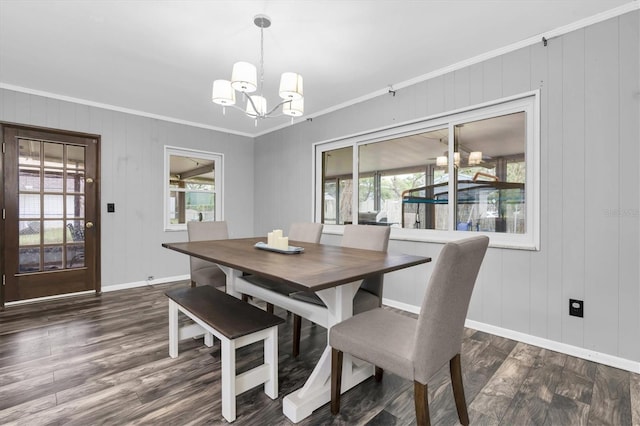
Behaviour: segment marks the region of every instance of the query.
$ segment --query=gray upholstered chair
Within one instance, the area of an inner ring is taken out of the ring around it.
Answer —
[[[462,379],[460,356],[463,328],[473,288],[490,239],[484,235],[447,243],[442,249],[430,279],[418,318],[414,319],[382,308],[372,310],[350,318],[332,327],[329,333],[329,343],[332,348],[331,412],[337,414],[340,408],[340,394],[343,352],[351,354],[376,366],[376,380],[380,380],[385,369],[414,382],[416,415],[418,425],[430,425],[428,403],[427,382],[442,366],[449,362],[453,392],[459,419],[464,426],[469,424]]]
[[[346,247],[387,252],[390,231],[390,227],[385,226],[362,225],[345,225],[341,246]],[[379,275],[368,277],[364,279],[354,298],[353,315],[380,307],[382,301],[383,281],[384,275]],[[298,356],[300,347],[301,317],[294,314],[293,346],[292,351],[294,357]],[[313,292],[298,291],[290,294],[290,297],[306,302],[324,306],[322,300]]]
[[[199,259],[195,257],[190,257],[191,286],[202,285],[211,285],[215,287],[225,286],[226,282],[226,276],[216,264]],[[226,221],[209,221],[205,222],[187,222],[188,237],[189,241],[202,241],[228,239],[228,230]]]
[[[288,235],[289,241],[294,242],[319,243],[321,238],[323,228],[323,224],[319,223],[308,223],[294,223],[290,226]],[[297,291],[297,289],[287,285],[261,277],[253,275],[248,275],[243,277],[243,279],[253,284],[287,296]],[[272,303],[267,303],[266,310],[273,314],[274,307]],[[243,300],[248,300],[244,295]]]

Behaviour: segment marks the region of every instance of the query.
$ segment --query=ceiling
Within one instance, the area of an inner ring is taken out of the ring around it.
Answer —
[[[464,60],[510,45],[616,8],[629,6],[629,0],[453,0],[449,1],[385,0],[196,1],[44,0],[0,0],[0,87],[26,91],[132,111],[249,136],[264,134],[290,124],[289,117],[261,120],[257,125],[240,111],[227,108],[226,115],[210,100],[212,80],[229,79],[233,63],[241,60],[259,64],[260,31],[252,22],[255,15],[264,13],[272,19],[272,27],[265,29],[264,94],[272,106],[276,102],[280,73],[293,70],[304,76],[305,115],[297,121],[322,114],[370,97]]]

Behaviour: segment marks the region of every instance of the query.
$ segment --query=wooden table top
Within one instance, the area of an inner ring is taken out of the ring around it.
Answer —
[[[293,285],[303,290],[315,291],[359,280],[373,274],[385,273],[420,264],[430,262],[432,258],[404,254],[388,253],[337,246],[290,241],[290,245],[304,248],[304,252],[299,254],[282,254],[254,248],[254,244],[261,241],[266,242],[266,237],[161,244],[166,248],[245,272]]]

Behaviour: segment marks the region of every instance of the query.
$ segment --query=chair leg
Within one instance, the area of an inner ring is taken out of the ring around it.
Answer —
[[[383,369],[377,366],[375,366],[375,373],[374,377],[376,382],[380,382],[382,380],[383,374]]]
[[[414,381],[414,397],[416,414],[417,426],[430,426],[430,419],[428,403],[428,392],[427,385]]]
[[[300,349],[301,322],[301,318],[298,314],[294,314],[293,323],[293,330],[292,351],[292,355],[294,358],[298,357]]]
[[[332,347],[331,370],[331,412],[334,416],[339,413],[340,409],[341,381],[342,370],[343,360],[343,352],[337,350]]]
[[[191,285],[192,289],[194,287],[196,287],[196,282],[192,280],[191,281]]]
[[[245,303],[249,301],[249,296],[245,294],[242,294],[241,299]]]
[[[274,305],[271,303],[267,303],[266,306],[266,311],[269,313],[273,314],[274,312]]]
[[[460,423],[465,426],[469,425],[469,420],[464,392],[461,367],[461,358],[459,353],[450,360],[450,369],[451,379],[455,402]]]

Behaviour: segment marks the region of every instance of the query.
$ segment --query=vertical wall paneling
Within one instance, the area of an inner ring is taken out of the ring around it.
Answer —
[[[59,128],[59,101],[55,99],[49,98],[45,98],[46,106],[46,120],[45,127],[53,128],[55,129]]]
[[[548,122],[549,92],[547,87],[548,61],[548,49],[541,42],[530,47],[530,86],[532,90],[540,89],[540,154],[541,158],[540,165],[540,191],[541,195],[540,216],[540,251],[530,253],[530,275],[529,322],[530,320],[529,331],[531,335],[547,338],[548,318],[549,313],[547,307],[549,280],[548,270],[549,234],[550,220],[549,213],[550,203],[549,186],[549,147]]]
[[[619,46],[620,104],[619,108],[620,150],[619,156],[620,166],[619,179],[620,183],[619,256],[620,283],[619,300],[619,328],[618,335],[620,356],[631,359],[640,359],[640,296],[640,267],[637,262],[640,257],[639,237],[640,233],[640,189],[638,183],[640,179],[640,128],[639,120],[640,114],[640,30],[640,13],[624,15],[620,17]],[[639,338],[627,338],[634,335]]]
[[[444,111],[450,111],[455,109],[455,73],[449,73],[444,76]]]
[[[427,91],[428,95],[427,100],[427,116],[435,114],[440,113],[444,110],[444,99],[445,95],[444,84],[444,78],[440,76],[427,81]]]
[[[531,90],[531,80],[530,76],[531,68],[531,64],[530,47],[526,47],[506,54],[502,57],[502,96],[511,96]]]
[[[468,105],[480,104],[485,101],[484,92],[484,63],[477,63],[479,64],[474,64],[468,67],[469,71],[469,101]],[[465,106],[464,104],[459,106]]]
[[[547,283],[547,337],[552,340],[563,341],[563,320],[568,313],[564,296],[563,281],[564,274],[563,270],[564,266],[563,252],[564,228],[563,218],[564,198],[563,194],[565,185],[563,180],[564,160],[563,154],[564,148],[563,137],[564,133],[563,100],[563,53],[564,39],[555,39],[549,41],[547,48],[548,62],[547,68],[548,72],[547,80],[542,89],[542,99],[546,98],[547,110],[541,110],[542,130],[546,127],[548,155],[541,160],[541,171],[546,169],[549,184],[547,192],[541,192],[541,198],[547,203],[547,227],[545,231],[549,237],[547,246],[541,239],[541,254],[546,254],[548,274]]]
[[[29,107],[30,121],[40,126],[46,126],[46,99],[38,96],[31,95],[28,97],[30,103]]]
[[[471,104],[470,99],[470,68],[466,67],[455,71],[453,74],[455,83],[454,94],[454,98],[453,109],[458,109],[467,106]]]
[[[562,164],[556,166],[563,170],[562,182],[564,188],[562,202],[562,242],[563,246],[562,261],[562,284],[563,288],[562,301],[564,305],[562,317],[562,338],[564,342],[578,346],[583,346],[584,338],[584,319],[568,316],[568,298],[584,299],[585,265],[585,195],[585,147],[585,57],[584,30],[578,30],[563,37],[563,63],[562,88],[563,92],[562,117],[563,132],[562,143],[563,149]],[[592,309],[588,307],[591,301],[585,301],[587,310]]]
[[[502,98],[503,97],[502,88],[503,75],[502,74],[502,57],[498,57],[487,60],[483,64],[483,100],[484,102]]]
[[[585,347],[601,352],[616,353],[618,348],[618,335],[611,330],[618,330],[618,316],[610,314],[618,311],[619,277],[618,263],[619,255],[619,215],[609,214],[609,209],[619,209],[620,200],[618,172],[619,168],[619,82],[618,19],[611,19],[585,28],[585,136],[585,257],[585,306],[592,306],[585,313]]]
[[[502,290],[503,294],[502,313],[502,327],[522,332],[529,333],[530,267],[530,252],[515,250],[503,250],[502,257]],[[502,66],[500,73],[502,89],[501,90],[502,96],[508,96],[528,91],[530,90],[530,48],[523,48],[507,54],[503,56],[501,61],[495,61]]]
[[[502,273],[503,269],[502,260],[503,249],[488,249],[483,262],[481,278],[482,280],[482,299],[483,309],[481,322],[489,323],[503,328],[503,321],[502,317],[504,300],[503,295],[503,277]]]
[[[422,82],[408,88],[406,88],[401,91],[406,92],[411,92],[413,96],[414,113],[413,118],[423,117],[427,115],[427,82]]]

